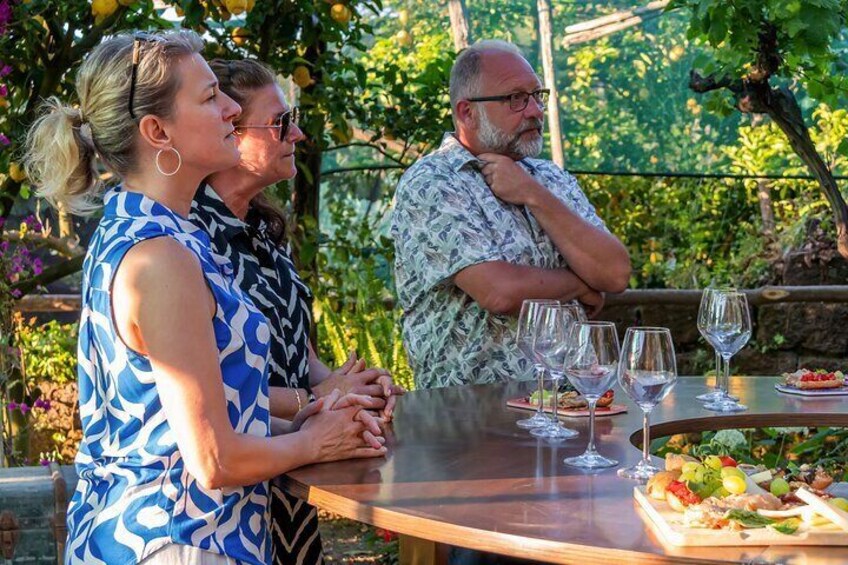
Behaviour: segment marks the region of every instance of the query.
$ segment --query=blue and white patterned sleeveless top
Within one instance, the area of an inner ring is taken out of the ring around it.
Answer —
[[[267,482],[239,488],[205,489],[187,472],[173,433],[164,414],[149,359],[127,348],[117,335],[112,319],[110,292],[114,272],[133,244],[163,235],[175,239],[197,255],[218,307],[213,320],[230,422],[236,432],[263,437],[270,436],[267,363],[270,335],[266,319],[233,282],[231,263],[211,252],[206,234],[190,222],[143,195],[118,189],[106,193],[104,215],[91,241],[83,268],[82,308],[78,352],[79,394],[83,436],[76,462],[80,479],[68,510],[69,537],[65,555],[66,563],[118,565],[137,562],[168,543],[185,544],[228,556],[240,563],[261,564],[270,562]]]

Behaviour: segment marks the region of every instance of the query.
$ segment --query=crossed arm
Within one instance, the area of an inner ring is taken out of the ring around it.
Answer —
[[[483,153],[479,158],[486,162],[482,171],[493,193],[506,202],[527,207],[569,265],[568,269],[546,269],[512,264],[500,261],[482,263],[465,268],[455,275],[454,282],[485,309],[498,314],[515,314],[520,310],[521,302],[528,298],[577,299],[586,306],[591,316],[598,313],[603,304],[603,292],[621,292],[627,287],[631,268],[629,256],[625,247],[615,236],[593,225],[577,214],[508,157]]]

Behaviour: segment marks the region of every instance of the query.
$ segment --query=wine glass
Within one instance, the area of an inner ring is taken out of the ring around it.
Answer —
[[[707,336],[710,342],[722,356],[723,362],[723,374],[725,387],[729,387],[730,365],[730,359],[743,348],[750,338],[752,329],[750,316],[746,296],[740,292],[724,292],[716,294],[709,309],[706,325]],[[725,393],[722,398],[716,401],[706,404],[703,408],[719,412],[739,412],[747,410],[746,406],[739,403]]]
[[[710,309],[715,296],[727,292],[736,292],[735,288],[727,287],[711,288],[703,289],[698,315],[697,326],[699,331],[706,341],[714,347],[715,363],[715,386],[714,390],[704,394],[698,395],[696,399],[703,402],[712,402],[720,400],[726,397],[730,397],[734,400],[740,400],[736,397],[730,396],[728,392],[728,383],[723,382],[722,358],[718,350],[713,346],[707,333],[706,326]]]
[[[541,307],[545,305],[558,305],[560,301],[545,299],[528,299],[523,301],[518,321],[517,336],[517,344],[519,349],[533,364],[538,383],[539,404],[536,412],[532,417],[520,420],[515,423],[520,427],[526,429],[530,429],[547,425],[549,420],[544,413],[544,366],[537,358],[533,350],[533,346]]]
[[[580,456],[565,458],[564,464],[586,469],[606,468],[616,466],[618,462],[600,455],[595,449],[594,438],[595,409],[598,400],[609,388],[616,375],[620,351],[615,325],[610,322],[579,322],[574,325],[571,333],[572,350],[565,363],[565,373],[571,383],[589,403],[590,418],[589,441],[585,452]]]
[[[621,357],[618,367],[618,381],[624,391],[643,411],[643,432],[642,459],[638,464],[618,471],[618,475],[625,478],[645,481],[661,470],[652,464],[649,454],[650,440],[649,417],[652,409],[667,396],[677,381],[676,359],[670,331],[665,328],[643,327],[627,328],[622,348]]]
[[[551,407],[552,417],[549,423],[542,427],[532,429],[530,433],[536,437],[555,439],[569,439],[579,435],[576,431],[562,425],[558,418],[558,395],[559,383],[563,376],[563,366],[570,351],[569,334],[574,324],[580,321],[585,321],[585,314],[581,307],[575,303],[542,306],[534,344],[534,351],[539,359],[543,362],[549,372],[552,382],[552,390]]]

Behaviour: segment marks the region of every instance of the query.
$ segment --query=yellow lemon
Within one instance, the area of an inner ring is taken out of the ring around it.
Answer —
[[[230,14],[238,16],[248,10],[248,4],[247,0],[225,0],[224,5]]]
[[[352,16],[352,13],[349,7],[341,3],[337,3],[332,5],[330,12],[332,19],[341,24],[348,24]]]
[[[292,74],[292,78],[296,85],[301,88],[305,88],[312,84],[313,80],[309,70],[306,66],[300,65],[294,69]]]
[[[22,167],[16,162],[11,162],[9,169],[9,176],[16,182],[21,182],[26,179],[26,175]]]
[[[91,6],[91,11],[95,18],[105,18],[113,14],[117,10],[119,5],[117,0],[93,0]]]
[[[395,35],[395,39],[400,45],[405,46],[410,46],[412,43],[412,38],[408,31],[404,30],[399,30]]]
[[[237,27],[232,30],[231,35],[235,44],[239,46],[243,46],[247,41],[250,36],[250,32],[244,28],[240,27]]]
[[[741,494],[745,493],[747,489],[747,485],[745,479],[737,476],[727,476],[722,481],[722,485],[726,490],[732,494]]]

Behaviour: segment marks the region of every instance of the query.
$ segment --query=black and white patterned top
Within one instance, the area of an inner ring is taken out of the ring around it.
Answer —
[[[264,223],[251,208],[244,222],[236,217],[210,185],[203,183],[196,193],[189,219],[208,233],[213,251],[227,258],[232,262],[236,284],[246,293],[268,320],[272,336],[269,358],[269,385],[273,387],[304,388],[309,390],[308,342],[310,334],[312,293],[298,275],[291,258],[290,249],[277,246],[266,234]],[[271,486],[271,530],[273,562],[278,565],[318,565],[324,563],[316,509],[304,501],[285,494],[273,480]]]
[[[311,320],[312,293],[298,275],[291,258],[290,249],[276,246],[265,234],[265,224],[251,208],[244,222],[233,214],[210,185],[204,183],[196,193],[189,219],[209,234],[215,252],[231,260],[234,266],[236,282],[250,297],[269,320],[272,336],[269,371],[270,385],[309,389],[308,344]]]

